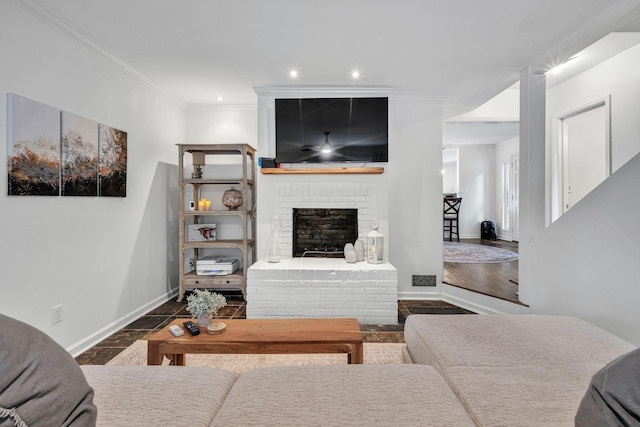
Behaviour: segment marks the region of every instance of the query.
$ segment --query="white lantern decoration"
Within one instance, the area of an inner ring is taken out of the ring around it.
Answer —
[[[374,264],[385,262],[383,260],[383,252],[384,242],[383,235],[378,231],[378,224],[377,220],[373,220],[371,225],[372,231],[367,235],[366,242],[366,258],[367,262]]]

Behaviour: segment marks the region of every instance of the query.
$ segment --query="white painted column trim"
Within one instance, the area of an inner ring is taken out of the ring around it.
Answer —
[[[546,196],[545,187],[546,179],[545,156],[545,126],[546,76],[542,74],[534,74],[529,67],[521,71],[520,82],[520,233],[519,289],[518,296],[521,303],[529,304],[532,288],[536,285],[531,282],[529,250],[531,241],[545,229]]]

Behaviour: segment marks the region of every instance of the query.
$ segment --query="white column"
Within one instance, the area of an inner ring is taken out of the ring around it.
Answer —
[[[520,238],[519,251],[520,255],[519,268],[519,300],[525,304],[529,304],[532,287],[536,285],[530,281],[530,272],[529,243],[545,229],[545,113],[546,91],[546,78],[544,74],[533,74],[530,68],[526,68],[521,72],[520,83]]]

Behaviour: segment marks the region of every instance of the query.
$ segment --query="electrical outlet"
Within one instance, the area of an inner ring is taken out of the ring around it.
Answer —
[[[428,286],[433,287],[437,286],[436,281],[436,275],[412,275],[412,286]]]
[[[63,306],[64,305],[61,304],[54,306],[52,308],[52,324],[55,324],[61,322],[63,318]]]

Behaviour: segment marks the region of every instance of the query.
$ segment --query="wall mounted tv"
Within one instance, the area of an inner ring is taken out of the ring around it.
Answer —
[[[281,163],[372,162],[388,162],[388,98],[382,96],[376,98],[301,98],[275,99],[276,153],[276,161]],[[324,144],[328,138],[330,145],[330,153]]]

